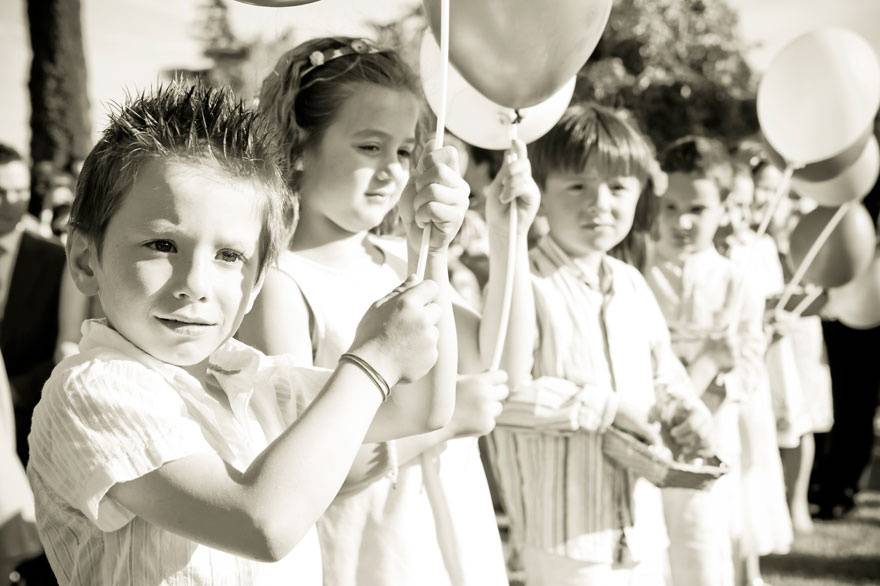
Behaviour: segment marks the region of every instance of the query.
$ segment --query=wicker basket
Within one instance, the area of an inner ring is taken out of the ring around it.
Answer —
[[[727,466],[715,456],[702,465],[679,463],[658,455],[643,442],[627,432],[611,427],[603,435],[603,451],[606,456],[621,466],[644,478],[659,487],[667,487],[701,489],[708,487],[712,482],[729,471]]]

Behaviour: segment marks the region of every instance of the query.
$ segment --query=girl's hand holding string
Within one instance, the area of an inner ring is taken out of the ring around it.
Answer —
[[[433,149],[433,141],[429,141],[410,181],[402,196],[399,208],[401,218],[406,229],[409,248],[416,251],[420,248],[422,231],[426,225],[431,225],[430,252],[445,251],[452,240],[459,231],[468,207],[469,186],[460,174],[458,152],[453,146],[446,146],[439,149]]]
[[[508,228],[508,211],[512,201],[517,207],[517,230],[519,234],[526,235],[537,214],[540,203],[540,191],[532,176],[530,163],[525,143],[518,139],[513,142],[511,149],[505,153],[503,166],[490,185],[485,189],[486,201],[486,214],[488,226],[493,233],[504,234]]]

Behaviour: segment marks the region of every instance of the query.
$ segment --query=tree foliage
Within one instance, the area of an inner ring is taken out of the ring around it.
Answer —
[[[658,148],[687,133],[706,134],[733,142],[757,131],[755,108],[755,77],[744,56],[746,48],[738,33],[737,13],[722,0],[615,0],[608,25],[596,50],[581,72],[577,89],[577,96],[632,110]]]

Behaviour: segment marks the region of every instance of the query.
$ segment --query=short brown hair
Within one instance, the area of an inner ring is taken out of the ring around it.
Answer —
[[[139,169],[150,160],[165,159],[215,163],[232,175],[257,181],[265,187],[264,222],[260,245],[259,267],[261,271],[276,258],[287,239],[288,228],[285,224],[283,211],[290,196],[280,170],[277,154],[269,130],[257,121],[256,114],[248,109],[228,91],[200,85],[187,85],[176,81],[130,98],[110,114],[110,123],[84,162],[76,187],[76,193],[71,212],[71,225],[96,243],[99,253],[108,224],[136,180]]]
[[[666,173],[685,173],[713,180],[718,187],[722,202],[726,199],[731,190],[734,176],[734,168],[727,150],[720,141],[706,137],[689,135],[676,140],[663,150],[658,157],[661,169]]]
[[[556,125],[545,135],[529,146],[529,156],[535,181],[541,188],[545,188],[548,175],[555,172],[568,173],[581,173],[591,164],[598,165],[611,172],[635,176],[644,184],[652,175],[655,165],[653,150],[650,142],[618,113],[613,110],[591,103],[583,103],[570,106]]]

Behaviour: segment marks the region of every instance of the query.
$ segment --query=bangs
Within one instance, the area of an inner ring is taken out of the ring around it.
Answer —
[[[530,153],[536,181],[543,186],[548,174],[555,172],[578,174],[589,168],[597,169],[605,176],[634,176],[644,183],[648,178],[654,165],[653,150],[647,140],[618,115],[608,109],[593,105],[578,105],[570,108],[556,126],[546,135],[534,143]]]

